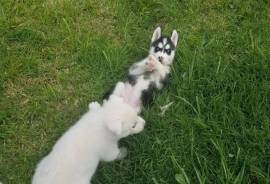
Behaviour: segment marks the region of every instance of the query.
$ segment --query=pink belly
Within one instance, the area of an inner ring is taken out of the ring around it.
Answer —
[[[121,93],[122,98],[123,96],[124,101],[130,105],[135,108],[139,108],[141,104],[140,97],[140,91],[137,91],[139,90],[135,89],[135,87],[130,85],[129,83],[125,83],[125,87],[123,91]]]

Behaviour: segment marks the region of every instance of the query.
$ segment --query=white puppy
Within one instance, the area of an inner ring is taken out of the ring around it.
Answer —
[[[123,99],[115,95],[111,95],[108,101],[104,102],[103,106],[101,106],[95,102],[89,105],[90,110],[58,140],[52,150],[38,165],[32,180],[32,184],[88,184],[98,165],[99,161],[112,161],[116,159],[120,159],[125,157],[127,153],[127,149],[118,147],[118,140],[129,135],[141,132],[143,130],[145,122],[136,112],[132,107],[124,102]]]

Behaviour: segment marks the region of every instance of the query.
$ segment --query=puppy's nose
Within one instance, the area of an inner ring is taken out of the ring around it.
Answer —
[[[161,56],[158,57],[159,62],[163,63],[161,62],[163,62],[163,57]]]

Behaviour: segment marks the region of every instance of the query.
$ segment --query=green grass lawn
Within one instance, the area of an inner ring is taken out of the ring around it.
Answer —
[[[120,141],[130,150],[127,159],[110,163],[101,163],[93,180],[92,184],[152,184],[225,183],[229,184],[252,183],[270,183],[270,31],[270,1],[262,0],[124,0],[108,2],[104,0],[30,0],[26,1],[0,0],[0,180],[5,184],[14,184],[29,183],[37,162],[50,150],[57,139],[85,112],[90,101],[100,100],[105,91],[127,74],[127,68],[133,63],[146,56],[153,30],[158,26],[162,27],[164,33],[168,35],[175,29],[179,32],[179,43],[173,67],[172,78],[169,86],[156,96],[153,105],[144,109],[143,115],[147,122],[144,132]],[[159,106],[174,102],[173,106],[161,117]]]

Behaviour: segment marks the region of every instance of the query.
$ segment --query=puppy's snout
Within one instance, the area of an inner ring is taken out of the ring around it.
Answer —
[[[163,62],[163,57],[161,56],[158,57],[159,62],[163,63],[161,62]]]

